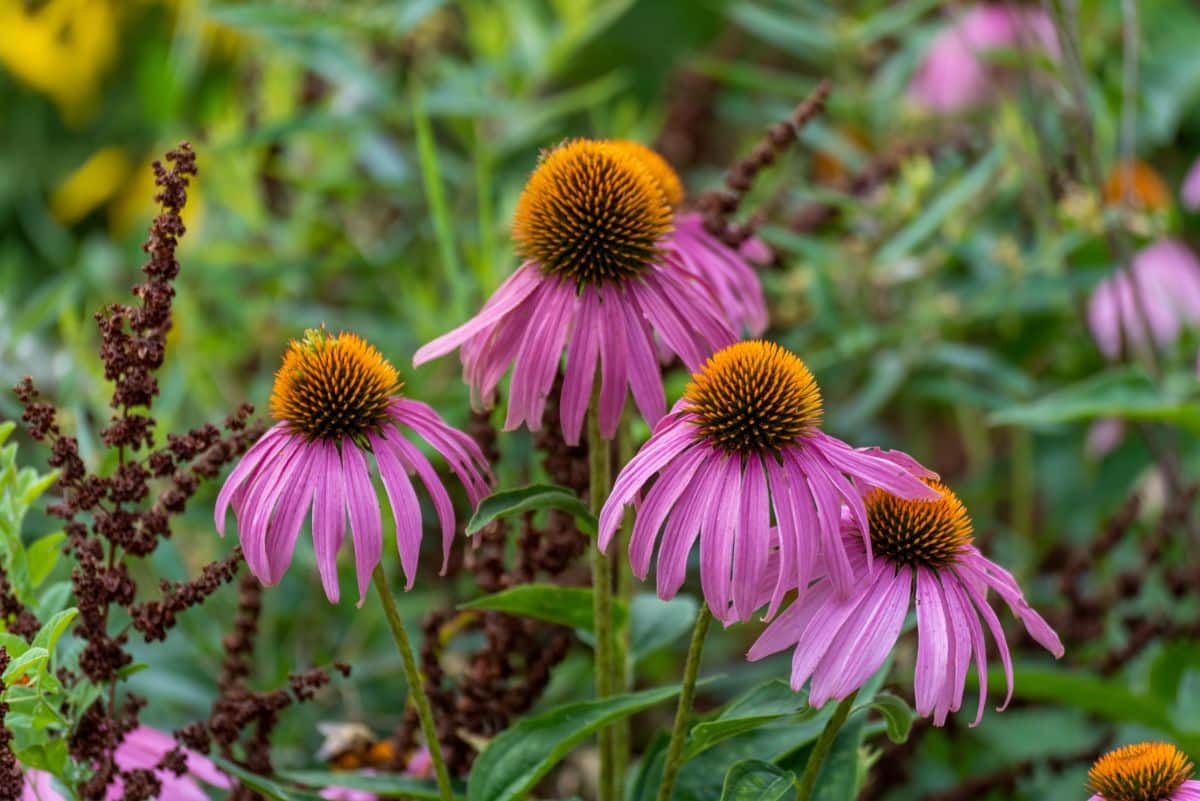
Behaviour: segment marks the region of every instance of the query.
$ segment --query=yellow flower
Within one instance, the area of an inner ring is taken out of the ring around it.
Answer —
[[[75,123],[85,119],[94,108],[94,101],[104,75],[115,58],[118,33],[117,13],[107,0],[53,0],[32,6],[21,0],[0,0],[0,62],[13,76],[52,98],[68,122]]]
[[[118,191],[129,176],[131,165],[123,149],[118,147],[106,147],[96,152],[57,186],[50,200],[50,208],[56,219],[68,225],[77,222],[106,201]]]

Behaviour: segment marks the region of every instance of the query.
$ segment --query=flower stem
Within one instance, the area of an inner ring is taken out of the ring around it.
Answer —
[[[796,797],[797,801],[808,801],[811,797],[822,766],[838,733],[844,724],[850,713],[858,691],[855,690],[839,703],[833,715],[827,723],[814,746],[807,763],[805,771],[800,780]]]
[[[594,546],[591,550],[592,563],[595,658],[594,670],[597,699],[603,699],[614,695],[614,677],[612,615],[612,574],[610,557]],[[589,493],[591,511],[598,518],[611,489],[611,443],[600,435],[598,413],[598,396],[594,395],[588,415]],[[614,770],[613,729],[607,727],[600,730],[598,737],[600,756],[599,784],[598,795],[599,801],[616,801],[617,778]]]
[[[662,779],[656,801],[670,801],[674,783],[682,762],[683,747],[686,738],[687,724],[691,711],[704,640],[712,617],[707,604],[701,599],[700,608],[697,614],[686,659],[681,691],[664,766]]]
[[[632,516],[627,510],[617,535],[616,545],[610,554],[612,568],[615,572],[616,597],[626,610],[626,614],[617,627],[614,650],[614,676],[613,683],[616,693],[630,692],[633,687],[633,664],[630,652],[633,590],[633,578],[631,568],[625,555],[628,551],[632,527]],[[626,718],[613,725],[613,771],[616,781],[614,789],[615,801],[621,801],[623,794],[622,778],[626,773],[630,757],[630,719]],[[633,450],[630,417],[628,409],[621,422],[617,435],[617,471],[632,458]]]
[[[381,565],[376,565],[373,574],[373,582],[380,596],[394,640],[401,655],[403,667],[409,687],[409,695],[416,708],[435,773],[441,801],[454,801],[449,775],[441,750],[430,703],[424,688],[424,679],[417,665],[405,628]]]

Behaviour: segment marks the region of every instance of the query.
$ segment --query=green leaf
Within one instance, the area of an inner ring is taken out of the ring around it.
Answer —
[[[1032,402],[1013,405],[996,411],[987,418],[994,425],[1044,426],[1069,423],[1107,417],[1176,423],[1200,431],[1200,404],[1187,392],[1187,385],[1160,387],[1143,371],[1134,366],[1107,370],[1078,383],[1067,386]]]
[[[906,257],[946,221],[977,195],[993,185],[995,176],[1004,162],[1004,150],[997,146],[951,186],[941,193],[912,221],[880,248],[875,260],[882,264],[892,264]]]
[[[56,532],[40,538],[27,547],[28,581],[30,587],[35,589],[43,583],[56,566],[62,551],[61,545],[66,535],[62,532]]]
[[[1154,694],[1134,692],[1119,682],[1069,670],[1018,665],[1016,669],[1015,696],[1029,700],[1044,701],[1077,708],[1096,716],[1118,723],[1134,723],[1156,730],[1174,742],[1194,759],[1200,758],[1200,737],[1179,729],[1172,720],[1169,704]],[[1002,685],[1005,679],[1002,670],[991,670],[989,674],[989,682]]]
[[[321,797],[317,794],[302,790],[292,789],[272,780],[253,773],[221,757],[213,755],[211,759],[222,771],[237,779],[246,787],[276,801],[318,801]]]
[[[534,510],[555,509],[572,514],[581,531],[594,536],[597,531],[597,522],[585,503],[571,490],[555,485],[538,484],[522,488],[497,492],[482,501],[466,527],[466,535],[473,535],[496,519]]]
[[[786,795],[794,791],[796,778],[795,774],[771,763],[756,759],[748,759],[734,763],[726,774],[720,801],[777,801]]]
[[[56,614],[47,622],[43,625],[33,640],[32,645],[36,647],[41,647],[52,653],[58,641],[67,628],[79,614],[77,607],[72,607]]]
[[[0,678],[6,685],[10,685],[23,676],[41,669],[46,663],[49,657],[49,653],[45,647],[30,647],[28,650],[10,662]]]
[[[689,595],[680,594],[665,602],[649,592],[635,596],[632,603],[630,631],[630,648],[636,664],[652,653],[675,642],[689,633],[693,627],[698,607],[696,600]]]
[[[689,760],[724,740],[734,737],[786,716],[804,712],[810,716],[816,713],[807,707],[807,694],[793,692],[786,681],[773,679],[755,688],[732,702],[716,718],[698,723],[692,729],[688,738],[684,759]]]
[[[439,801],[440,797],[439,790],[434,782],[396,774],[371,774],[335,771],[280,771],[280,778],[308,787],[319,788],[336,787],[370,792],[385,796],[398,796],[419,801]],[[460,785],[454,788],[456,799],[462,799],[464,788]]]
[[[670,686],[609,698],[566,705],[536,716],[524,718],[492,740],[476,761],[468,782],[467,801],[515,801],[525,796],[574,747],[605,726],[672,698],[680,692],[680,686]]]
[[[20,506],[29,507],[44,491],[50,487],[59,476],[59,472],[55,471],[42,475],[29,471],[29,479],[23,489],[20,499]]]
[[[859,717],[846,723],[838,733],[821,769],[812,796],[812,801],[852,801],[856,798],[859,780],[858,760],[860,747],[864,738],[865,722],[863,718]]]
[[[533,618],[589,631],[594,630],[593,603],[593,591],[589,588],[567,587],[545,584],[523,584],[460,605],[459,609],[470,610],[482,609],[501,612]],[[614,623],[619,626],[628,615],[620,601],[614,600]]]
[[[878,710],[884,718],[887,726],[887,736],[894,743],[902,743],[907,741],[913,725],[914,712],[905,700],[888,691],[884,691],[877,694],[867,706]]]

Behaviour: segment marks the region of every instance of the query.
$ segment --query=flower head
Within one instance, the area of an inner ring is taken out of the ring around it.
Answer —
[[[1200,797],[1200,782],[1191,779],[1195,766],[1176,746],[1162,742],[1146,742],[1120,747],[1101,756],[1093,765],[1088,774],[1088,787],[1095,793],[1089,801],[1197,801]]]
[[[690,367],[698,366],[711,351],[731,341],[734,335],[708,285],[685,266],[681,254],[671,243],[673,213],[650,167],[624,149],[605,141],[571,140],[544,154],[518,202],[513,234],[525,262],[497,290],[474,319],[418,349],[413,361],[418,365],[459,348],[466,378],[475,398],[491,404],[502,376],[512,367],[506,430],[522,424],[539,428],[564,348],[566,356],[560,423],[567,443],[577,444],[598,371],[599,375],[599,413],[601,433],[608,439],[614,435],[629,392],[647,421],[656,423],[667,407],[655,349],[663,347]]]
[[[775,343],[745,340],[719,351],[694,375],[682,398],[620,474],[600,517],[600,546],[607,549],[626,506],[640,499],[629,552],[634,573],[644,579],[661,532],[656,580],[660,597],[672,597],[684,582],[688,554],[699,538],[702,588],[713,614],[722,621],[745,620],[768,599],[772,616],[789,588],[806,585],[814,577],[819,553],[823,553],[838,591],[849,594],[855,583],[849,547],[842,538],[840,516],[843,504],[868,529],[860,488],[881,487],[905,497],[937,497],[919,478],[933,475],[904,454],[853,448],[819,430],[823,405],[815,378],[801,360]],[[773,550],[771,525],[778,528],[776,591],[764,600],[757,596]]]
[[[840,595],[827,577],[810,584],[788,581],[800,593],[793,603],[776,617],[750,649],[747,657],[752,661],[788,648],[794,648],[790,682],[796,691],[811,679],[809,702],[815,709],[830,699],[842,699],[863,685],[882,665],[898,639],[915,590],[918,647],[915,676],[916,708],[922,716],[932,715],[937,726],[961,706],[972,655],[980,685],[976,725],[982,717],[987,695],[986,626],[1001,657],[1011,698],[1013,677],[1011,660],[1003,629],[987,597],[989,588],[996,591],[1036,641],[1057,657],[1064,653],[1060,640],[1044,620],[1027,604],[1012,575],[983,556],[972,542],[972,525],[965,506],[947,486],[930,481],[937,498],[930,500],[903,499],[876,488],[865,497],[872,565],[857,522],[848,513],[844,518],[844,537],[858,581],[848,596]],[[759,597],[778,592],[770,569]]]
[[[430,406],[401,396],[399,374],[372,345],[352,333],[331,334],[322,329],[307,332],[303,339],[291,343],[276,378],[269,408],[278,422],[246,454],[230,476],[216,500],[215,518],[218,531],[224,533],[226,510],[233,507],[246,560],[253,574],[266,584],[278,583],[290,562],[299,531],[311,508],[313,541],[323,588],[331,603],[339,599],[336,559],[349,517],[361,603],[372,572],[382,553],[382,525],[377,497],[369,471],[368,456],[373,455],[394,515],[400,558],[410,588],[415,578],[422,534],[421,509],[408,474],[416,472],[430,495],[442,528],[444,567],[454,535],[455,517],[448,493],[427,457],[400,433],[405,427],[419,434],[448,462],[474,505],[489,492],[490,471],[480,448],[469,437],[446,424]]]
[[[177,746],[176,741],[171,735],[147,726],[141,726],[127,733],[113,755],[120,771],[147,770],[153,771],[161,786],[157,799],[161,801],[207,801],[209,796],[200,783],[224,790],[232,789],[232,782],[206,756],[184,749],[186,771],[180,775],[159,766],[163,757]],[[21,801],[65,801],[56,788],[51,774],[38,770],[27,770]],[[105,796],[108,801],[116,801],[125,797],[123,782],[118,778],[109,787]]]
[[[1127,202],[1135,208],[1147,211],[1158,211],[1169,207],[1171,200],[1171,194],[1165,182],[1155,169],[1141,159],[1131,159],[1115,164],[1104,182],[1104,200],[1111,205]]]
[[[767,327],[767,310],[761,283],[748,261],[768,262],[771,258],[770,251],[762,241],[753,237],[747,240],[740,249],[734,250],[705,228],[702,215],[695,212],[682,212],[677,214],[669,246],[678,252],[685,267],[709,286],[735,328],[743,329],[751,336],[760,336]],[[649,147],[630,140],[612,140],[612,144],[643,163],[656,181],[667,203],[674,208],[681,207],[685,197],[684,186],[677,173],[661,155]]]
[[[1041,9],[1016,7],[1003,3],[983,3],[969,8],[935,36],[924,56],[909,87],[909,94],[919,105],[939,113],[953,113],[985,102],[995,94],[994,71],[986,59],[989,52],[1012,48],[1037,49],[1057,59],[1059,49],[1052,22]]]
[[[1129,272],[1117,272],[1097,285],[1089,301],[1088,322],[1099,349],[1110,359],[1117,359],[1124,350],[1140,351],[1149,347],[1151,340],[1161,346],[1168,346],[1176,341],[1184,327],[1200,326],[1200,263],[1187,245],[1175,240],[1166,239],[1144,248],[1135,255]]]

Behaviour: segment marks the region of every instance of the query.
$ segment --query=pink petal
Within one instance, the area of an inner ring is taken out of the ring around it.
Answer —
[[[346,493],[343,480],[341,461],[336,444],[325,442],[318,446],[324,453],[323,466],[315,474],[317,484],[314,489],[313,528],[314,551],[321,580],[326,596],[331,603],[337,603],[340,596],[337,571],[337,552],[344,538],[346,521],[344,511]]]

